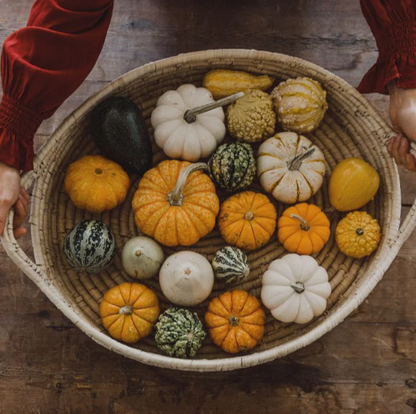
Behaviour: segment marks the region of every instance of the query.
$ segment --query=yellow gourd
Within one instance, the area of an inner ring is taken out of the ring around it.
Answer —
[[[379,188],[380,180],[378,173],[372,166],[363,160],[358,158],[347,158],[339,163],[334,169],[329,182],[329,198],[332,206],[338,211],[345,212],[359,209],[365,205],[374,198]]]
[[[356,211],[350,213],[338,223],[336,230],[336,242],[341,252],[348,256],[358,259],[372,254],[376,249],[379,243],[381,236],[381,231],[377,220],[375,219],[369,214],[363,211]]]
[[[261,75],[257,76],[241,71],[219,69],[208,72],[205,76],[203,82],[203,86],[210,91],[215,99],[223,98],[238,92],[243,92],[249,89],[258,89],[264,91],[271,87],[275,79],[273,77],[266,75]]]
[[[94,213],[100,213],[106,210],[110,210],[114,208],[125,200],[130,184],[130,180],[127,174],[120,165],[99,155],[93,156],[85,156],[70,165],[67,172],[64,183],[65,190],[76,207]]]
[[[299,133],[303,133],[310,132],[317,128],[322,120],[328,107],[326,99],[326,93],[318,82],[309,78],[297,78],[295,79],[290,79],[280,84],[272,91],[271,95],[277,115],[278,121],[285,130],[293,131]]]

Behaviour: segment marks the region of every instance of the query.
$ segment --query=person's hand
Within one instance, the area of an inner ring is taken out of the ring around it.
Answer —
[[[7,216],[11,208],[14,207],[15,212],[13,225],[15,238],[18,238],[26,234],[27,230],[22,226],[27,216],[29,209],[30,197],[26,190],[21,187],[20,174],[18,170],[5,164],[0,162],[0,235],[3,234],[7,219]]]
[[[408,171],[416,171],[416,161],[414,156],[410,154],[410,140],[416,141],[416,89],[406,89],[398,88],[394,83],[389,84],[390,102],[390,117],[392,124],[394,130],[399,134],[389,141],[388,148],[389,153],[393,156],[398,165],[403,165]]]

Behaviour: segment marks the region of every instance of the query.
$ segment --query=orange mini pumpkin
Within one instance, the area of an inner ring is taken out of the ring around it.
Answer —
[[[222,235],[226,242],[242,249],[253,250],[259,248],[267,243],[275,230],[277,214],[275,208],[268,198],[268,197],[260,193],[246,191],[234,195],[230,197],[222,204],[219,216],[219,228]]]
[[[214,343],[228,353],[237,353],[241,351],[245,351],[255,347],[262,338],[264,334],[265,314],[257,298],[244,290],[235,290],[231,292],[226,292],[210,302],[205,316],[205,320],[208,327],[210,336]]]
[[[330,223],[327,217],[318,206],[306,203],[303,203],[290,207],[284,211],[278,222],[278,239],[283,244],[284,248],[290,252],[302,255],[309,255],[319,252],[324,246],[329,239],[330,235]]]
[[[135,216],[135,221],[140,230],[146,235],[167,246],[189,246],[194,244],[201,238],[208,234],[214,228],[219,209],[219,201],[215,191],[215,187],[209,176],[198,170],[207,168],[207,164],[201,163],[192,164],[173,160],[161,162],[158,166],[146,172],[140,182],[132,203]]]
[[[151,333],[152,329],[158,318],[160,313],[159,301],[156,295],[152,290],[141,284],[137,283],[130,283],[126,282],[112,288],[106,292],[100,306],[100,314],[104,326],[113,338],[128,343],[134,343],[147,336]]]
[[[99,155],[85,156],[74,162],[70,165],[67,171],[64,183],[65,190],[76,207],[94,213],[100,213],[106,210],[110,210],[114,208],[125,200],[130,184],[130,180],[128,175],[120,165]]]

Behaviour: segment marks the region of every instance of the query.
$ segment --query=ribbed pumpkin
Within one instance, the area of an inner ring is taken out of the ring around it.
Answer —
[[[235,142],[236,143],[224,144],[219,147],[210,159],[208,164],[210,175],[217,186],[231,192],[242,190],[249,186],[252,182],[256,173],[256,163],[251,145],[245,143]]]
[[[301,133],[311,132],[318,127],[323,118],[328,107],[326,99],[326,93],[318,82],[309,78],[297,78],[295,79],[290,79],[280,84],[272,91],[271,95],[277,115],[278,121],[284,129]]]
[[[194,357],[197,351],[201,346],[206,336],[203,326],[196,313],[183,308],[173,307],[168,309],[160,315],[159,319],[155,326],[156,333],[155,338],[156,344],[159,349],[171,357],[182,358]]]
[[[247,256],[238,248],[229,246],[226,246],[215,253],[212,263],[215,275],[220,281],[227,283],[235,283],[244,280],[250,273]]]
[[[219,210],[219,201],[215,191],[215,186],[209,177],[200,170],[206,168],[206,164],[202,163],[193,164],[173,160],[161,162],[158,166],[146,172],[140,181],[132,202],[135,221],[141,231],[166,246],[190,246],[209,233],[215,227],[215,220]]]
[[[234,245],[242,249],[253,250],[261,247],[267,243],[275,230],[277,214],[274,206],[266,196],[260,193],[246,191],[232,196],[225,201],[221,206],[218,222],[220,231],[223,237],[228,244]]]
[[[290,132],[279,133],[265,141],[259,148],[257,162],[257,174],[260,180],[262,187],[276,199],[287,204],[292,204],[308,200],[319,190],[322,185],[326,169],[324,156],[321,150],[308,139],[306,137]]]
[[[134,343],[147,336],[151,333],[152,329],[160,314],[159,301],[156,295],[152,290],[141,284],[125,282],[112,288],[106,292],[100,306],[100,314],[104,326],[112,337],[118,340],[128,343]]]
[[[278,239],[283,244],[284,248],[290,252],[302,255],[309,255],[319,252],[324,246],[329,239],[330,235],[330,223],[327,217],[318,206],[306,203],[303,203],[290,207],[284,211],[278,222]]]
[[[214,343],[228,353],[236,353],[248,350],[256,346],[262,338],[264,334],[265,313],[256,297],[243,290],[235,290],[231,292],[226,292],[210,302],[205,316],[205,320],[208,327],[210,336]]]
[[[89,274],[93,274],[98,273],[103,270],[111,264],[114,258],[116,251],[116,245],[114,236],[110,229],[105,223],[95,220],[83,220],[75,226],[71,230],[66,236],[63,250],[69,265],[77,271],[81,273],[85,272]]]
[[[377,249],[381,236],[381,231],[377,220],[375,219],[369,214],[363,211],[356,211],[350,213],[338,223],[336,230],[336,242],[340,250],[346,255],[358,259],[370,255]]]
[[[363,160],[358,158],[347,158],[340,162],[334,169],[330,178],[329,185],[329,198],[332,206],[338,211],[345,212],[359,209],[365,205],[374,198],[378,190],[380,182],[380,178],[376,170],[369,164]]]
[[[119,164],[98,155],[92,156],[85,156],[71,164],[67,171],[64,183],[65,190],[76,207],[94,213],[100,213],[106,210],[110,210],[114,208],[125,200],[130,184],[130,180],[127,174]]]

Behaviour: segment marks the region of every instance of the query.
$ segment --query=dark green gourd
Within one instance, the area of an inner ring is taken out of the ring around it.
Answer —
[[[210,175],[213,180],[220,188],[234,192],[245,189],[252,183],[256,173],[256,164],[253,151],[250,145],[245,143],[236,142],[234,143],[221,145],[212,156],[208,162]]]
[[[118,163],[129,172],[141,175],[152,167],[152,147],[147,127],[145,121],[137,104],[129,99],[121,96],[114,96],[104,100],[91,111],[90,128],[92,136],[96,144],[103,153],[109,158]]]
[[[206,334],[200,321],[196,313],[183,308],[175,307],[171,307],[161,314],[158,321],[155,326],[156,333],[155,340],[158,348],[171,357],[182,358],[194,357],[197,351],[201,346]]]

